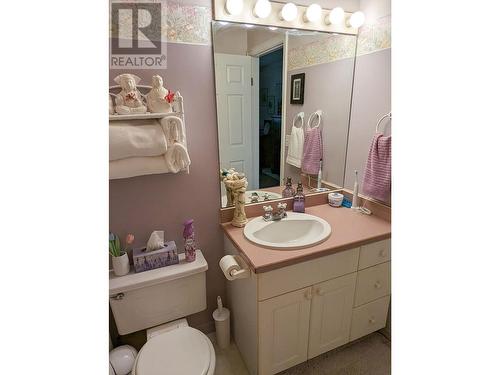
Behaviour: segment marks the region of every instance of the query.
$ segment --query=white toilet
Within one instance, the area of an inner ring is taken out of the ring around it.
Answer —
[[[110,303],[119,334],[123,335],[148,328],[148,340],[138,353],[132,371],[132,375],[213,375],[215,367],[215,353],[211,341],[200,331],[188,326],[185,319],[173,321],[206,309],[206,286],[205,275],[208,265],[201,252],[197,250],[196,261],[187,264],[181,254],[179,264],[140,273],[131,273],[125,276],[115,277],[110,274]]]

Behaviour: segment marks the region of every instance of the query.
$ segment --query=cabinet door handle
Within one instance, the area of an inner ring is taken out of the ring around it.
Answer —
[[[307,300],[311,300],[312,298],[312,294],[311,289],[308,289],[305,293],[305,297]]]
[[[323,289],[321,288],[317,288],[316,293],[318,294],[316,295],[323,296],[325,294]]]
[[[374,286],[376,289],[380,289],[381,287],[381,285],[380,281],[377,281],[374,285]]]
[[[374,318],[370,318],[369,321],[370,325],[371,324],[375,323],[375,319]]]
[[[381,249],[383,250],[380,250],[379,254],[382,258],[383,257],[387,256],[387,251],[386,249]]]

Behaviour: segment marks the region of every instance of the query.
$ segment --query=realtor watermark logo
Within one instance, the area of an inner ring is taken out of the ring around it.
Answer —
[[[167,67],[167,52],[166,43],[162,43],[162,10],[163,2],[111,2],[111,27],[110,50],[110,69],[163,69]]]

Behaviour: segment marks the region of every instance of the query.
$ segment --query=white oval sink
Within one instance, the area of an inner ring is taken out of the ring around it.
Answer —
[[[278,221],[266,221],[261,217],[255,218],[247,223],[244,229],[244,234],[247,239],[261,246],[281,250],[288,250],[304,248],[313,246],[326,240],[331,233],[331,227],[328,222],[318,217],[303,213],[287,212],[288,216]]]

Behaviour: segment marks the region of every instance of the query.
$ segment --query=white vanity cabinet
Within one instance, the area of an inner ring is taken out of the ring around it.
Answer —
[[[390,297],[390,239],[381,241],[262,273],[256,274],[252,272],[249,278],[229,281],[227,285],[233,337],[251,374],[267,375],[277,373],[384,327],[386,322]],[[237,254],[237,250],[231,242],[225,237],[225,254]]]

